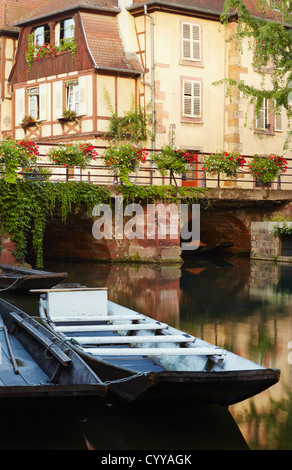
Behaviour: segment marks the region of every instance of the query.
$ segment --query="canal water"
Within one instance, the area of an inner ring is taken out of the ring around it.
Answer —
[[[45,261],[45,270],[68,271],[68,282],[77,282],[92,287],[108,287],[109,299],[120,304],[168,323],[175,327],[244,356],[267,367],[277,368],[281,370],[280,382],[257,396],[226,408],[218,406],[199,406],[195,403],[182,404],[174,409],[164,402],[155,407],[150,405],[142,408],[130,406],[124,407],[106,406],[93,399],[88,399],[74,403],[66,401],[56,403],[52,401],[27,403],[21,400],[1,405],[0,450],[97,450],[103,452],[112,450],[128,452],[136,450],[232,450],[236,449],[265,450],[292,450],[292,379],[291,374],[292,352],[292,285],[292,266],[256,261],[238,257],[193,257],[180,266],[156,266],[141,264],[105,264],[69,261],[65,262]],[[38,315],[38,296],[34,294],[14,294],[5,292],[1,296],[32,315]]]

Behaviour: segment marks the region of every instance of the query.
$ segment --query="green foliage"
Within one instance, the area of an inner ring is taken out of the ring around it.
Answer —
[[[92,159],[96,159],[97,154],[94,150],[92,145],[84,144],[78,142],[76,143],[68,143],[57,146],[50,149],[47,155],[50,161],[55,165],[61,165],[66,167],[70,166],[74,166],[82,168],[86,168],[89,164]]]
[[[225,0],[224,6],[221,17],[222,22],[226,24],[229,22],[231,14],[235,14],[238,18],[236,34],[228,40],[235,40],[241,49],[243,40],[247,40],[251,49],[254,51],[253,60],[251,66],[260,74],[262,79],[259,86],[252,86],[247,84],[242,80],[238,81],[226,79],[231,87],[237,87],[249,101],[255,105],[257,116],[262,105],[264,98],[272,100],[276,113],[280,106],[284,106],[286,109],[288,120],[291,126],[292,110],[289,100],[289,96],[292,90],[292,61],[291,2],[276,2],[277,11],[271,9],[269,0],[258,0],[254,6],[257,8],[258,12],[250,11],[243,0]],[[291,135],[291,130],[289,130],[288,138],[284,146],[287,147]],[[266,72],[268,66],[269,73]]]
[[[210,155],[203,158],[203,164],[202,169],[208,173],[213,175],[222,173],[229,177],[236,177],[239,169],[243,167],[245,163],[245,159],[237,152],[230,152],[230,153],[221,151],[223,152],[218,152]]]
[[[274,237],[279,237],[285,235],[292,235],[292,223],[291,225],[287,225],[286,221],[279,225],[275,225],[273,228],[273,232],[272,232]]]
[[[179,149],[175,149],[168,145],[164,146],[160,151],[152,154],[152,160],[156,165],[160,172],[162,176],[167,176],[167,171],[171,171],[172,175],[177,174],[182,174],[188,171],[190,165],[194,165],[197,160],[197,155],[193,155],[188,152]]]
[[[108,134],[110,138],[116,142],[118,141],[143,142],[147,141],[149,135],[149,131],[148,127],[152,118],[147,114],[142,106],[136,105],[133,97],[130,110],[124,113],[124,117],[119,117],[113,108],[108,91],[104,90],[104,96],[110,111],[112,112],[109,122],[109,130]]]
[[[273,181],[281,176],[282,173],[286,172],[287,168],[287,161],[281,156],[271,154],[268,156],[255,155],[249,164],[249,170],[253,177],[257,180],[263,184]]]
[[[207,195],[208,191],[206,188],[186,187],[176,187],[172,185],[165,185],[161,186],[155,185],[150,186],[136,185],[132,185],[130,186],[123,186],[119,187],[119,190],[127,204],[137,201],[159,201],[177,203],[179,202],[189,204],[197,203],[200,198],[208,199]]]
[[[20,142],[16,142],[12,140],[8,139],[0,142],[0,164],[3,164],[3,169],[5,173],[5,180],[10,183],[16,182],[18,175],[18,170],[20,166],[24,167],[28,167],[35,163],[38,155],[39,155],[38,146],[30,141],[24,140]]]
[[[61,183],[39,182],[28,182],[23,180],[19,180],[15,183],[10,183],[4,180],[0,180],[0,232],[9,233],[16,246],[15,254],[18,261],[23,261],[26,255],[28,234],[32,235],[32,243],[33,249],[36,255],[36,266],[40,268],[43,267],[43,236],[46,224],[47,218],[54,215],[59,215],[64,223],[69,215],[83,208],[89,211],[97,204],[104,202],[110,202],[110,192],[105,188],[94,185],[78,182]]]
[[[120,177],[122,183],[127,185],[131,185],[129,178],[129,174],[139,169],[140,163],[144,163],[146,159],[147,153],[145,148],[139,147],[129,144],[122,144],[118,146],[113,145],[106,150],[102,156],[105,166],[112,172]]]
[[[34,43],[34,35],[35,34],[31,33],[28,38],[28,43],[26,49],[26,61],[29,69],[30,69],[34,61],[37,61],[43,58],[47,58],[54,57],[59,53],[65,51],[71,51],[74,58],[76,58],[77,45],[74,38],[66,39],[62,39],[59,46],[56,46],[49,43],[44,44],[40,46]]]

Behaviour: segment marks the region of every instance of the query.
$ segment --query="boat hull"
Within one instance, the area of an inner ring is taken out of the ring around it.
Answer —
[[[136,372],[117,366],[86,353],[79,346],[69,343],[75,352],[79,354],[92,370],[98,374],[102,381],[108,385],[107,400],[122,403],[158,402],[162,400],[173,402],[180,402],[188,400],[203,404],[216,404],[227,406],[240,402],[262,392],[277,383],[280,377],[280,371],[276,369],[258,369],[235,371],[200,371],[196,372],[178,371],[149,372],[145,371]],[[52,326],[44,320],[47,327],[61,338],[65,338],[56,332]]]
[[[57,273],[30,269],[18,266],[14,266],[5,264],[0,264],[0,290],[6,289],[10,291],[21,290],[29,290],[35,288],[37,289],[50,288],[62,282],[69,275],[65,272]]]
[[[65,344],[60,342],[58,337],[24,312],[0,298],[0,351],[1,355],[0,368],[0,398],[13,398],[74,397],[95,396],[103,399],[107,392],[107,387],[74,350],[70,348]]]

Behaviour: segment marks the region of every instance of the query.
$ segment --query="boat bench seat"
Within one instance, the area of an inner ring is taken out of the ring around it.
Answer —
[[[102,336],[104,337],[96,336],[78,336],[71,338],[77,341],[82,345],[97,344],[127,344],[150,343],[185,343],[194,342],[194,338],[181,335],[150,335],[128,336],[113,335],[111,336]]]
[[[194,347],[186,348],[188,347],[180,348],[138,348],[100,348],[96,347],[94,348],[86,348],[86,352],[98,356],[164,356],[180,356],[178,355],[193,356],[195,355],[206,356],[220,355],[224,352],[219,348],[200,347],[196,348]]]
[[[97,324],[91,325],[68,325],[56,326],[55,329],[56,331],[65,333],[76,332],[76,333],[81,332],[85,332],[90,331],[94,332],[111,331],[120,331],[124,330],[128,331],[141,330],[160,330],[165,329],[169,326],[167,324],[158,322],[153,322],[149,323],[141,323],[133,324],[129,323],[123,324],[107,324],[101,325]]]
[[[100,322],[105,321],[128,320],[133,320],[131,321],[140,320],[144,320],[145,318],[146,317],[141,314],[130,314],[126,315],[99,315],[95,317],[91,316],[81,315],[78,317],[66,317],[60,316],[58,317],[54,316],[53,318],[53,322],[54,324],[63,323],[75,323],[96,322],[96,321]]]

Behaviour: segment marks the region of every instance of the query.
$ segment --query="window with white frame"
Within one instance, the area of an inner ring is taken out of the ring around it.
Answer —
[[[256,124],[257,129],[263,130],[267,130],[270,129],[271,125],[270,118],[270,104],[268,99],[264,98],[263,101],[262,105],[260,109],[257,117]]]
[[[41,83],[41,85],[27,89],[28,101],[28,114],[36,120],[46,120],[46,85]]]
[[[37,121],[39,118],[39,87],[36,87],[28,89],[28,114]]]
[[[201,61],[201,26],[197,24],[187,23],[183,22],[181,32],[182,30],[182,59],[187,60],[197,61]]]
[[[58,46],[63,42],[69,41],[74,38],[75,32],[75,23],[73,18],[68,18],[56,24],[55,29],[55,45]]]
[[[263,102],[256,120],[256,127],[258,130],[267,131],[271,133],[275,131],[276,132],[283,132],[283,108],[282,106],[275,110],[275,106],[273,106],[271,100],[264,98]]]
[[[79,84],[78,80],[73,80],[75,81],[66,82],[66,109],[71,111],[75,111],[78,116],[79,112]]]
[[[190,80],[184,79],[182,86],[183,90],[182,91],[183,96],[182,98],[183,104],[182,108],[183,112],[183,116],[193,118],[201,118],[201,103],[202,99],[201,94],[201,82],[196,80]]]

